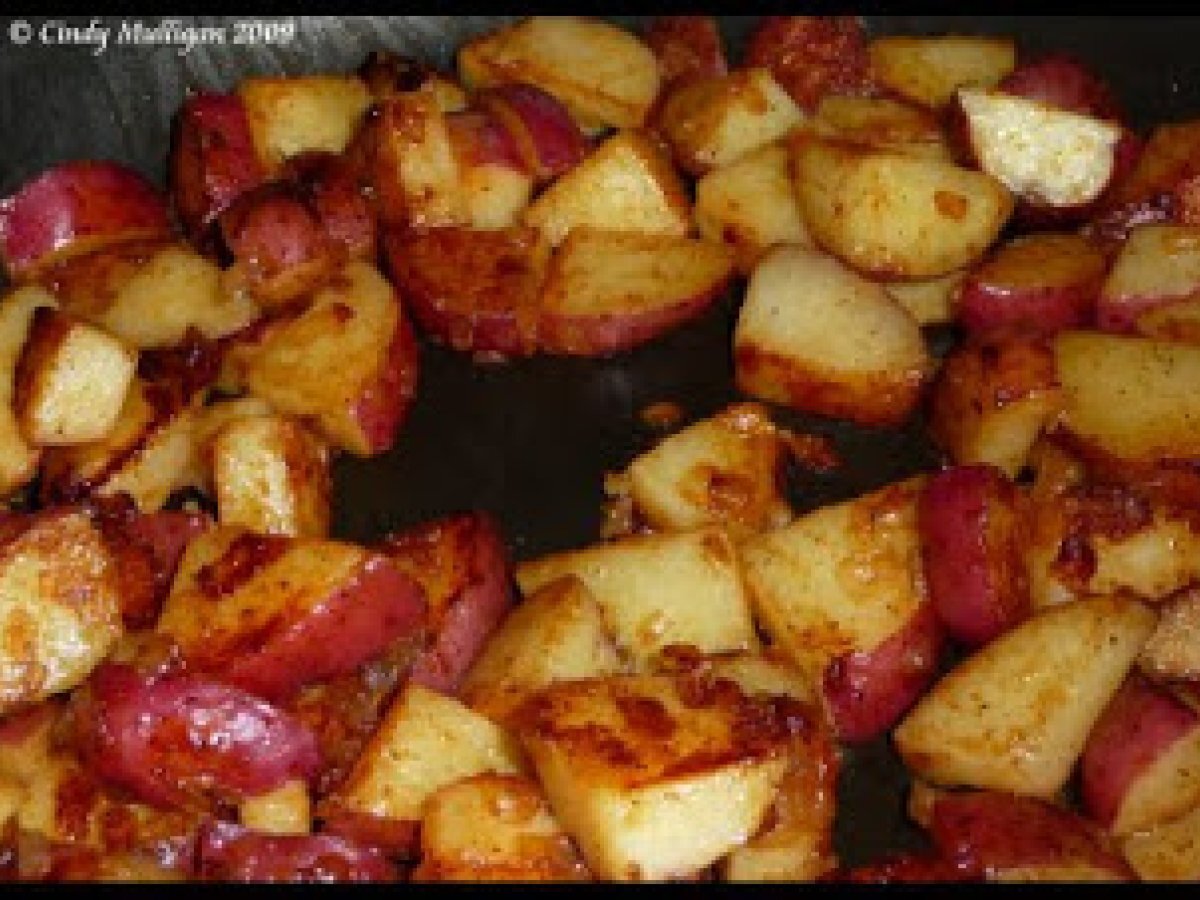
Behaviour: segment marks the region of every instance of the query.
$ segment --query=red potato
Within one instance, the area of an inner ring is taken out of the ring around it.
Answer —
[[[1106,256],[1091,243],[1078,235],[1045,233],[1019,237],[1000,246],[970,272],[960,288],[955,303],[958,319],[966,329],[976,331],[1011,326],[1049,332],[1089,324],[1107,268]]]
[[[1087,880],[1136,881],[1133,872],[1119,854],[1107,847],[1098,829],[1083,817],[1048,801],[995,791],[941,792],[933,803],[928,828],[934,844],[940,854],[960,868],[979,871],[990,881],[1079,881]]]
[[[341,248],[327,232],[318,216],[290,185],[282,182],[272,182],[240,197],[220,215],[219,224],[224,241],[234,259],[233,267],[226,274],[236,282],[242,282],[254,298],[266,308],[284,306],[317,289],[331,278],[343,260]]]
[[[192,241],[203,242],[206,231],[219,214],[239,196],[262,183],[266,176],[255,149],[244,104],[238,95],[203,92],[189,97],[176,115],[170,161],[169,180],[176,211],[187,235]]]
[[[477,108],[446,114],[445,121],[450,145],[457,162],[459,200],[467,224],[480,229],[503,228],[513,225],[533,193],[534,179],[511,132],[493,115]]]
[[[384,242],[390,274],[423,330],[457,350],[513,357],[530,355],[536,350],[539,299],[551,248],[536,229],[521,227],[481,232],[463,227],[390,232]]]
[[[78,161],[57,165],[22,185],[16,193],[0,200],[0,264],[13,281],[27,281],[52,262],[128,242],[171,237],[171,229],[166,201],[144,177],[124,165],[105,161]]]
[[[389,647],[419,635],[424,628],[426,606],[421,588],[382,555],[346,544],[330,541],[254,535],[240,529],[223,528],[211,531],[191,542],[155,629],[175,642],[191,670],[210,673],[229,683],[274,700],[291,696],[301,685],[346,672],[387,651]]]
[[[951,637],[970,648],[983,644],[1020,622],[1030,612],[1030,602],[1021,569],[1019,522],[1017,515],[1017,488],[999,469],[986,465],[952,467],[929,477],[918,503],[918,523],[925,574],[933,610]]]
[[[839,868],[820,878],[821,882],[866,884],[975,882],[983,880],[982,874],[965,865],[946,859],[935,853],[891,854],[878,861],[850,868]]]
[[[865,34],[861,20],[854,16],[768,16],[763,18],[750,37],[743,62],[746,67],[762,66],[768,68],[797,104],[809,112],[814,111],[822,98],[832,94],[864,94],[872,90]]]
[[[643,38],[657,59],[664,91],[674,82],[684,78],[725,75],[729,69],[722,37],[716,21],[712,16],[689,15],[685,16],[656,16],[644,29]]]
[[[1080,760],[1080,785],[1084,809],[1115,835],[1126,835],[1167,822],[1189,811],[1200,802],[1200,714],[1168,691],[1135,674],[1123,684],[1092,729]]]
[[[881,643],[869,650],[846,653],[832,660],[822,675],[822,695],[839,739],[846,742],[862,742],[871,740],[883,734],[902,717],[935,678],[939,667],[944,641],[942,625],[931,603],[923,602],[904,624]]]
[[[733,275],[734,252],[723,244],[703,240],[659,234],[597,230],[586,226],[574,229],[552,257],[541,294],[538,336],[542,351],[567,355],[600,356],[623,351],[651,340],[704,312],[723,292]]]
[[[455,694],[462,680],[488,638],[514,603],[511,566],[497,522],[487,513],[473,512],[434,521],[385,538],[381,548],[395,566],[422,587],[426,601],[428,645],[416,658],[409,677],[412,681],[443,693]]]
[[[425,92],[407,92],[393,95],[379,102],[364,132],[379,216],[384,225],[421,228],[468,224],[460,186],[460,168],[447,125],[446,115],[433,95]]]
[[[590,149],[591,145],[564,104],[551,94],[534,85],[519,83],[509,83],[478,91],[473,97],[473,103],[493,116],[509,134],[514,142],[526,169],[533,174],[536,186],[547,183],[579,163]]]
[[[344,247],[348,258],[374,261],[377,250],[377,224],[374,211],[365,194],[365,177],[346,156],[314,151],[291,158],[284,164],[283,177],[297,186],[299,192],[330,238]]]
[[[212,822],[203,829],[197,841],[196,874],[201,880],[227,882],[284,883],[319,882],[390,882],[399,880],[399,870],[378,848],[358,844],[347,838],[329,834],[301,835],[278,835],[256,832],[228,822]]]
[[[1098,297],[1096,311],[1097,326],[1103,330],[1119,333],[1141,330],[1138,323],[1142,316],[1160,308],[1200,293],[1200,227],[1187,225],[1147,224],[1131,228],[1114,261]]]
[[[310,778],[320,762],[314,735],[289,716],[255,696],[224,683],[189,674],[158,679],[144,677],[127,665],[106,664],[91,675],[90,692],[77,716],[83,755],[91,768],[105,780],[130,792],[141,801],[162,808],[185,806],[194,801],[239,799],[267,792],[292,778]]]

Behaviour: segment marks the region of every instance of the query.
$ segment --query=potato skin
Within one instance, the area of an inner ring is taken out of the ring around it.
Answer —
[[[729,69],[720,32],[714,17],[699,15],[657,16],[647,25],[643,38],[658,60],[665,92],[673,83],[685,78],[710,75],[724,75]]]
[[[744,60],[745,66],[762,66],[771,70],[776,79],[802,108],[813,112],[824,96],[831,94],[853,94],[866,93],[872,90],[865,36],[861,20],[854,16],[768,16],[763,18],[749,39]]]

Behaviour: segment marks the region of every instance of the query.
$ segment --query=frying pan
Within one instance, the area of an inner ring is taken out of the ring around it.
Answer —
[[[364,541],[400,527],[453,511],[482,507],[498,517],[517,560],[592,542],[599,535],[603,473],[620,469],[656,437],[639,419],[638,411],[656,400],[675,401],[690,421],[714,412],[732,400],[730,337],[740,289],[735,289],[705,317],[637,350],[605,360],[533,359],[502,365],[473,365],[466,357],[429,345],[423,346],[420,394],[394,450],[373,460],[341,459],[335,470],[335,534]],[[46,20],[0,18],[0,196],[51,164],[74,158],[110,158],[133,166],[162,184],[171,118],[189,89],[229,90],[245,75],[351,70],[371,49],[386,48],[448,66],[463,39],[512,16],[295,17],[295,36],[289,43],[197,46],[184,55],[174,46],[77,46],[15,45],[9,35],[14,22],[28,22],[36,32]],[[993,33],[1014,35],[1023,51],[1063,50],[1077,54],[1110,80],[1138,127],[1200,115],[1200,17],[1061,17],[867,16],[872,33]],[[854,496],[938,463],[919,416],[905,429],[883,431],[779,411],[781,423],[832,438],[846,464],[830,476],[794,473],[788,492],[800,511]],[[922,846],[922,836],[903,816],[905,773],[884,739],[848,752],[841,784],[836,846],[846,864],[866,862],[886,851]],[[724,17],[721,21],[734,60],[757,17]],[[66,17],[70,25],[119,28],[123,21],[156,25],[162,17]],[[188,25],[230,27],[234,17],[169,17]],[[945,349],[952,335],[935,333],[935,350]],[[634,27],[642,17],[614,17]]]

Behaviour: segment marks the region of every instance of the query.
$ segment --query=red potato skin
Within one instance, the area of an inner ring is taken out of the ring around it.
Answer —
[[[269,306],[284,304],[314,290],[329,280],[344,260],[343,248],[330,237],[321,220],[292,184],[272,182],[243,195],[220,215],[219,227],[226,246],[234,258],[234,265],[243,271],[250,293]]]
[[[721,35],[715,19],[704,15],[660,16],[654,18],[645,29],[643,38],[658,60],[663,85],[669,86],[682,80],[699,77],[725,75],[729,69]]]
[[[190,674],[159,679],[144,677],[126,665],[104,664],[90,679],[91,696],[84,702],[85,710],[78,720],[83,759],[101,778],[132,793],[141,801],[160,808],[186,807],[205,795],[238,799],[266,792],[292,778],[310,778],[321,762],[314,736],[297,721],[264,701],[225,683]]]
[[[1090,325],[1108,265],[1106,256],[1084,240],[1070,235],[1031,235],[1013,243],[1002,245],[972,271],[961,286],[955,305],[959,321],[969,331],[977,332],[1001,328],[1016,328],[1048,333]]]
[[[446,114],[446,124],[450,141],[460,165],[467,167],[494,165],[508,168],[521,173],[528,173],[529,169],[514,136],[490,112],[475,108]]]
[[[835,659],[826,669],[822,678],[822,694],[838,738],[849,743],[865,742],[882,735],[895,724],[921,695],[936,675],[944,643],[944,632],[931,603],[923,602],[904,626],[871,651],[849,653]]]
[[[197,843],[195,876],[206,881],[272,883],[389,882],[399,881],[399,871],[377,848],[360,845],[344,837],[329,834],[277,835],[258,832],[227,822],[210,822],[201,830]]]
[[[1109,873],[1119,879],[1136,880],[1134,873],[1121,857],[1106,849],[1095,825],[1074,812],[1039,799],[992,791],[945,792],[934,802],[928,831],[938,852],[956,866],[979,872],[991,878],[1017,867],[1055,866],[1068,863],[1081,864]]]
[[[319,815],[322,821],[322,833],[339,836],[359,844],[378,848],[391,858],[406,860],[415,860],[419,857],[420,837],[420,823],[415,820],[402,820],[360,811],[342,808],[335,803],[325,803],[319,809]]]
[[[1102,296],[1096,304],[1096,327],[1100,330],[1117,334],[1134,334],[1138,331],[1137,322],[1142,315],[1180,300],[1191,299],[1187,297],[1125,297],[1106,300]]]
[[[462,680],[490,635],[514,604],[511,566],[498,524],[488,513],[474,512],[441,519],[386,538],[381,547],[397,567],[422,585],[429,607],[429,643],[415,661],[409,679],[441,693],[455,694]]]
[[[75,161],[50,168],[5,199],[0,199],[0,261],[10,279],[17,282],[31,280],[43,267],[60,260],[136,240],[169,239],[172,234],[166,202],[156,189],[136,171],[116,163],[103,161]]]
[[[918,523],[926,581],[934,611],[951,638],[968,647],[979,647],[1022,621],[1030,613],[1030,601],[1022,570],[1016,506],[1017,488],[998,468],[986,465],[956,466],[930,476],[918,501]]]
[[[984,880],[981,872],[966,865],[959,865],[932,853],[909,853],[889,856],[876,862],[850,868],[840,867],[820,877],[818,881],[825,883],[879,884],[904,883],[980,882]]]
[[[346,258],[374,261],[378,248],[378,228],[373,209],[365,194],[363,179],[347,157],[330,153],[310,152],[287,159],[284,165],[283,176],[297,187],[300,195],[317,218],[328,237],[345,248]]]
[[[368,455],[376,455],[385,452],[393,446],[416,396],[420,366],[420,352],[415,333],[403,306],[399,308],[395,330],[381,369],[374,380],[366,386],[356,403],[353,416],[364,436]]]
[[[237,197],[261,184],[267,177],[255,149],[244,104],[236,94],[221,94],[205,92],[194,95],[185,101],[176,118],[169,177],[176,212],[189,238],[201,244],[210,225]]]
[[[798,105],[809,112],[814,112],[822,99],[829,95],[873,93],[874,89],[870,76],[865,34],[861,20],[854,16],[765,16],[748,39],[744,62],[745,67],[766,67]]]
[[[418,231],[391,231],[385,235],[384,244],[389,273],[422,329],[454,349],[508,358],[530,356],[537,348],[538,304],[544,269],[535,260],[537,234],[528,228],[480,231],[465,228],[449,227]]]
[[[1115,821],[1126,793],[1142,772],[1152,765],[1173,743],[1195,729],[1199,720],[1195,711],[1166,691],[1136,673],[1128,679],[1107,706],[1090,733],[1080,761],[1080,785],[1083,804],[1089,814],[1107,828]]]
[[[281,623],[268,635],[254,635],[254,645],[242,647],[218,668],[221,679],[272,701],[283,701],[303,685],[350,671],[385,651],[393,642],[405,639],[424,627],[426,608],[422,589],[383,556],[373,556],[355,579],[330,596],[321,606],[292,621]]]
[[[479,91],[472,102],[479,108],[485,110],[507,134],[525,170],[533,176],[537,186],[544,185],[578,164],[591,149],[591,145],[565,106],[556,98],[540,88],[525,83],[508,83]]]
[[[585,314],[560,314],[543,308],[538,327],[539,346],[546,353],[573,356],[607,356],[628,350],[648,342],[685,323],[702,315],[725,291],[733,272],[729,276],[703,294],[656,308],[639,309],[621,313]]]

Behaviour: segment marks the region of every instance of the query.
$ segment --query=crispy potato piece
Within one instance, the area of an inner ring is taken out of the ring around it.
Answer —
[[[1143,646],[1138,658],[1138,667],[1152,678],[1167,681],[1200,679],[1200,593],[1192,589],[1171,598],[1160,606],[1160,617],[1154,632]]]
[[[615,25],[590,18],[573,16],[534,16],[468,41],[459,48],[457,58],[460,77],[469,88],[476,89],[506,82],[529,82],[561,100],[585,130],[607,127],[628,128],[642,125],[660,91],[661,77],[655,55],[639,37]]]
[[[553,245],[561,244],[572,229],[581,226],[620,231],[636,231],[685,236],[691,232],[691,210],[681,179],[663,150],[645,132],[630,130],[619,132],[608,138],[578,164],[547,188],[522,214],[521,223],[538,228]]]
[[[721,523],[736,532],[752,532],[785,524],[791,517],[791,509],[781,492],[781,475],[787,452],[785,432],[772,423],[768,409],[757,403],[738,403],[669,436],[631,462],[627,470],[631,495],[638,511],[655,529],[678,531]]]
[[[571,842],[551,812],[538,782],[520,775],[487,773],[464,778],[437,790],[426,802],[421,831],[421,861],[413,873],[414,882],[444,881],[493,882],[591,881],[590,875]]]
[[[1113,596],[1072,602],[1044,610],[968,656],[932,687],[892,733],[896,747],[907,766],[918,776],[943,785],[966,785],[1050,799],[1063,787],[1081,753],[1088,734],[1107,702],[1116,692],[1154,626],[1155,614],[1138,602]]]
[[[1144,831],[1129,835],[1120,844],[1125,857],[1141,879],[1145,881],[1193,881],[1200,877],[1200,805],[1181,816]]]
[[[843,140],[868,147],[935,159],[952,160],[952,152],[942,125],[929,111],[884,97],[868,97],[832,95],[822,100],[810,124],[813,133],[830,138]]]
[[[904,421],[915,407],[932,364],[918,323],[877,284],[867,280],[829,255],[802,247],[780,246],[763,257],[752,274],[734,332],[735,379],[740,390],[752,396],[823,415],[842,417],[867,425],[893,425]]]
[[[533,696],[518,713],[517,734],[530,757],[556,816],[579,846],[590,869],[601,878],[626,881],[695,876],[758,831],[786,771],[789,734],[781,706],[748,698],[730,682],[720,682],[712,691],[690,691],[685,680],[665,675],[636,675],[560,682]]]
[[[889,35],[875,38],[867,46],[873,77],[883,86],[907,99],[933,109],[946,107],[961,87],[993,88],[1016,67],[1017,50],[1013,38],[975,35],[907,36]]]
[[[551,581],[567,575],[577,575],[593,593],[620,648],[629,653],[638,665],[645,666],[669,644],[686,644],[708,651],[753,649],[758,646],[735,546],[722,528],[710,527],[690,532],[630,537],[603,544],[555,553],[519,564],[515,575],[522,592],[527,595]]]
[[[922,280],[940,276],[977,260],[994,241],[1014,210],[1014,199],[1008,190],[992,176],[942,160],[916,157],[899,152],[866,149],[861,146],[800,133],[792,143],[792,169],[801,213],[816,243],[860,271],[884,279]]]
[[[1100,328],[1116,332],[1145,331],[1142,320],[1145,315],[1200,293],[1200,227],[1184,225],[1148,224],[1133,227],[1116,256],[1097,298],[1097,322]]]
[[[782,138],[805,120],[805,116],[766,68],[744,68],[731,73],[687,80],[668,91],[656,114],[656,125],[671,147],[677,164],[693,175],[702,175],[716,167],[730,164],[746,154]]]
[[[521,749],[506,731],[458,701],[413,683],[403,687],[342,785],[335,791],[334,802],[348,809],[398,820],[420,820],[424,816],[428,799],[440,789],[470,776],[483,773],[520,774],[527,768]]]
[[[36,473],[41,454],[40,448],[30,443],[24,435],[14,408],[15,371],[37,309],[42,307],[57,308],[55,297],[40,287],[27,286],[9,293],[0,303],[0,492],[7,495],[32,479]]]
[[[813,110],[825,96],[844,94],[861,94],[872,90],[863,22],[858,16],[766,16],[761,19],[749,37],[743,61],[746,66],[766,66],[802,109]]]
[[[738,272],[747,276],[762,256],[771,248],[780,244],[811,246],[811,239],[803,222],[792,186],[789,165],[789,153],[784,142],[776,142],[744,155],[732,163],[715,168],[697,181],[694,212],[698,233],[707,240],[724,242],[734,247]]]
[[[475,710],[498,722],[509,723],[513,711],[529,696],[547,685],[560,681],[615,674],[623,670],[623,663],[604,619],[604,611],[584,582],[575,576],[566,576],[539,587],[510,611],[487,642],[469,670],[461,686],[461,700]]]

